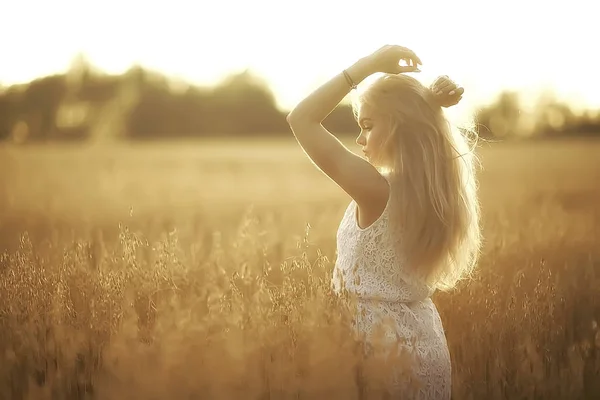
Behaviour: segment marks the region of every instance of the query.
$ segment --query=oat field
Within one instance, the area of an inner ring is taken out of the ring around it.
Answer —
[[[335,257],[335,232],[349,198],[311,164],[293,140],[245,140],[203,142],[97,145],[0,146],[0,399],[380,399],[376,385],[384,367],[382,361],[362,359],[348,327],[348,305],[331,294],[329,283]],[[453,361],[453,399],[600,399],[600,141],[561,141],[483,144],[478,150],[483,167],[479,174],[485,244],[476,275],[451,292],[433,295],[444,323]]]

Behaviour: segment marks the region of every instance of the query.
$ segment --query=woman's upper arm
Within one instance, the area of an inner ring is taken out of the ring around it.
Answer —
[[[386,180],[372,164],[350,151],[333,135],[320,124],[307,124],[303,126],[291,125],[293,132],[302,148],[317,167],[354,199],[359,206],[368,207],[379,206],[386,203],[389,195],[389,186]]]

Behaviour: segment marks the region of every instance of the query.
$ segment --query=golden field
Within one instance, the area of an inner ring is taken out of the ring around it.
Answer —
[[[374,387],[381,365],[361,358],[347,326],[349,317],[345,303],[330,293],[329,281],[335,258],[335,232],[349,198],[310,163],[293,140],[232,140],[228,142],[207,142],[0,147],[0,302],[0,399],[380,399]],[[600,399],[600,141],[558,141],[482,144],[478,151],[483,166],[479,174],[485,244],[476,275],[450,293],[436,293],[434,298],[444,322],[453,362],[453,399]]]

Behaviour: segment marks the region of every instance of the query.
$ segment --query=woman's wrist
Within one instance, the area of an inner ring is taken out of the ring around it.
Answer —
[[[360,59],[352,65],[345,70],[346,72],[352,80],[354,84],[358,85],[361,82],[366,78],[375,72],[370,59],[365,57]]]

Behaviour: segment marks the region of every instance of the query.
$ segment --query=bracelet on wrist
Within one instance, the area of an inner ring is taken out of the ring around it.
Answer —
[[[351,88],[352,89],[356,90],[357,88],[357,86],[352,79],[346,70],[344,68],[343,73],[345,78],[347,82]]]

